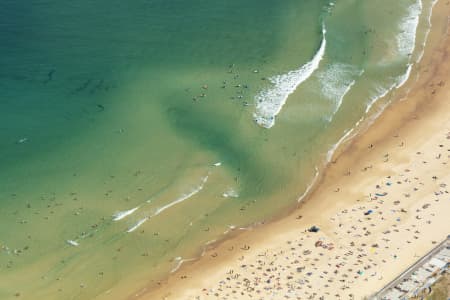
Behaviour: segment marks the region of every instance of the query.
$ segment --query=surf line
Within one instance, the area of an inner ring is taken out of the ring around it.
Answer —
[[[403,17],[399,26],[400,34],[397,35],[397,48],[401,55],[406,56],[410,55],[414,52],[416,44],[417,33],[417,29],[420,22],[420,17],[422,13],[423,9],[423,5],[422,0],[416,0],[408,9],[407,15]]]
[[[370,111],[373,106],[379,99],[383,98],[389,94],[389,93],[395,89],[398,89],[404,85],[408,80],[411,74],[412,69],[413,65],[412,64],[408,64],[406,70],[404,74],[396,77],[394,78],[394,82],[387,88],[379,87],[375,89],[378,91],[378,94],[374,96],[369,99],[369,102],[366,107],[365,114],[366,114]]]
[[[253,115],[254,119],[259,126],[266,128],[270,128],[274,126],[276,117],[280,112],[289,97],[297,88],[301,84],[309,78],[319,67],[320,63],[324,56],[326,48],[326,31],[325,24],[322,22],[322,40],[318,50],[312,59],[297,70],[291,71],[285,74],[270,77],[269,80],[275,86],[264,90],[255,96],[256,104],[256,110]]]
[[[341,84],[333,81],[326,77],[321,79],[322,83],[326,88],[322,87],[322,91],[326,90],[325,91],[327,98],[334,102],[335,106],[332,113],[326,120],[330,123],[342,105],[345,97],[350,91],[355,84],[358,79],[364,74],[364,70],[357,71],[352,69],[354,67],[347,65],[339,65],[344,68],[338,73],[332,74],[340,79],[348,76],[347,80],[346,80]],[[332,90],[329,90],[329,87],[326,87],[326,82],[330,83],[335,86],[331,86]]]
[[[127,230],[127,233],[130,233],[134,231],[151,218],[156,216],[160,214],[171,207],[176,205],[190,198],[202,190],[209,177],[209,173],[208,175],[202,178],[201,181],[200,185],[196,187],[189,192],[180,196],[180,197],[173,201],[161,207],[157,208],[155,212],[149,216],[147,216],[144,218],[140,220],[133,226]]]
[[[140,208],[139,206],[136,207],[129,210],[118,212],[113,215],[113,221],[117,221],[121,220],[130,215],[134,213],[134,212]]]

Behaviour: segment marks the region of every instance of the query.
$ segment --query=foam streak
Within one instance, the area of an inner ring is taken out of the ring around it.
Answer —
[[[262,91],[255,97],[256,103],[256,111],[254,114],[254,118],[257,124],[265,128],[270,128],[274,126],[275,122],[275,118],[280,112],[289,97],[297,88],[301,84],[305,81],[317,70],[322,59],[325,53],[326,45],[326,31],[324,23],[322,26],[322,38],[321,45],[311,61],[310,61],[297,70],[291,71],[285,74],[279,75],[269,78],[270,82],[275,85],[268,89]]]
[[[133,226],[127,230],[127,233],[130,233],[134,231],[147,221],[149,218],[150,217],[146,217],[140,220]]]
[[[139,205],[138,207],[133,208],[129,210],[118,212],[113,215],[113,221],[118,221],[123,219],[128,216],[132,214],[137,210],[139,209]]]
[[[397,47],[401,55],[406,56],[411,55],[415,48],[416,37],[416,33],[419,23],[419,18],[422,11],[422,1],[418,0],[412,5],[408,8],[408,12],[406,16],[402,19],[399,27],[400,33],[397,37]]]
[[[203,189],[204,185],[207,181],[208,180],[208,176],[205,176],[202,180],[201,184],[197,187],[192,190],[192,191],[188,193],[183,195],[174,201],[168,204],[157,209],[153,215],[152,216],[152,217],[158,215],[167,209],[186,200],[190,198],[199,192]]]

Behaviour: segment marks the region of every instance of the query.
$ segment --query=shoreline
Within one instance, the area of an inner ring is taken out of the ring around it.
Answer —
[[[385,137],[392,136],[395,131],[400,131],[411,124],[416,122],[415,114],[422,116],[432,113],[433,107],[425,100],[420,101],[419,96],[413,97],[407,96],[418,90],[426,90],[425,85],[430,83],[437,74],[430,75],[428,61],[434,62],[435,69],[444,69],[429,50],[433,52],[443,50],[435,47],[434,41],[438,39],[436,35],[448,34],[440,32],[445,14],[441,12],[446,4],[438,0],[433,15],[433,28],[429,35],[429,40],[422,61],[414,66],[413,73],[419,72],[421,76],[416,82],[408,81],[405,85],[395,92],[395,101],[387,106],[383,112],[372,121],[365,119],[360,130],[356,130],[355,136],[347,139],[338,147],[332,157],[331,161],[317,177],[308,194],[304,195],[304,200],[299,204],[291,205],[297,209],[282,212],[261,226],[256,226],[244,231],[234,232],[228,237],[216,244],[207,245],[203,258],[184,264],[163,283],[160,288],[154,289],[149,286],[138,292],[139,296],[131,296],[127,299],[159,299],[168,296],[168,299],[179,299],[176,295],[185,295],[184,291],[190,291],[187,287],[200,286],[200,279],[194,280],[198,277],[202,277],[200,273],[210,269],[213,273],[222,268],[222,270],[234,259],[240,255],[227,250],[233,244],[240,244],[251,245],[251,249],[260,249],[267,248],[265,240],[268,231],[279,234],[287,231],[279,229],[290,227],[292,223],[292,217],[297,214],[305,214],[314,209],[321,208],[325,211],[329,209],[326,202],[311,198],[317,198],[330,186],[330,182],[339,181],[348,176],[342,175],[347,173],[349,166],[361,164],[367,154],[366,145],[374,145],[375,149],[383,147]],[[297,225],[304,230],[304,224],[314,220],[314,216],[305,215],[300,222],[295,218]],[[406,88],[410,88],[407,95],[403,95]],[[389,128],[385,128],[384,124],[390,124]],[[253,251],[244,250],[246,254]],[[203,270],[200,272],[195,270],[199,268]],[[189,275],[185,275],[177,276],[181,273]],[[401,99],[408,98],[406,102]],[[438,98],[436,95],[431,98]],[[440,53],[445,57],[445,53]],[[170,287],[174,287],[173,291]]]

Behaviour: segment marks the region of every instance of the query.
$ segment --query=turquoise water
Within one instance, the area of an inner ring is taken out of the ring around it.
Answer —
[[[177,266],[180,260],[198,256],[206,242],[225,237],[224,233],[268,218],[296,203],[326,160],[330,150],[360,119],[388,101],[407,77],[408,66],[420,58],[429,25],[431,1],[405,0],[396,1],[344,0],[338,2],[310,0],[262,1],[179,1],[43,1],[4,0],[0,5],[0,299],[111,299],[112,294],[121,299],[164,275]]]

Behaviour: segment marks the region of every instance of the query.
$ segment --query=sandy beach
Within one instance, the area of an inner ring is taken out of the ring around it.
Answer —
[[[185,264],[165,281],[146,287],[132,295],[128,299],[362,299],[373,294],[440,242],[450,233],[449,213],[450,205],[450,85],[448,81],[450,72],[448,29],[449,1],[439,1],[435,6],[429,44],[422,62],[414,67],[414,72],[409,81],[396,95],[398,99],[379,116],[373,124],[361,129],[361,133],[334,155],[333,160],[309,196],[290,214],[251,230],[237,230],[234,237],[213,246],[198,260]]]

